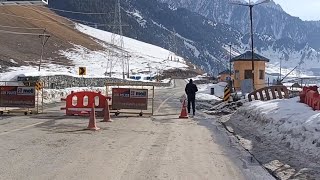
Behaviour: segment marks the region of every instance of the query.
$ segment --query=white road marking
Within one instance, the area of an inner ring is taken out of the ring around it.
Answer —
[[[15,129],[5,132],[0,133],[0,137],[2,135],[4,135],[14,132],[18,131],[31,127],[41,124],[46,123],[44,122],[39,122],[34,124],[33,124],[26,126],[25,126],[21,128]]]
[[[158,113],[160,109],[169,99],[173,97],[174,96],[171,96],[169,97],[162,102],[159,106],[156,111],[156,113]]]

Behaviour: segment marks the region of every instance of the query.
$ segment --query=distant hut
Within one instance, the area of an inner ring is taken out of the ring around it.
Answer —
[[[252,52],[250,51],[245,52],[245,53],[231,59],[231,62],[233,62],[234,70],[234,85],[237,90],[240,90],[241,84],[242,81],[246,79],[252,79]],[[255,89],[259,89],[265,87],[265,76],[266,62],[269,62],[269,59],[258,54],[254,53],[254,58],[253,56],[254,62],[254,85]]]
[[[226,82],[231,78],[232,80],[232,74],[230,78],[230,70],[226,70],[221,72],[220,72],[218,76],[218,81],[222,82]]]

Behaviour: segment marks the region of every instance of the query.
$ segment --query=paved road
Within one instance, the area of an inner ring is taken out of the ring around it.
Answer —
[[[185,82],[178,79],[174,88],[156,90],[156,115],[152,117],[117,117],[113,123],[97,123],[101,130],[97,132],[83,131],[87,124],[87,118],[65,118],[56,106],[46,110],[47,114],[28,117],[0,117],[0,179],[66,179],[70,180],[75,179],[135,179],[139,180],[146,179],[212,179],[219,180],[274,179],[238,145],[234,137],[229,134],[213,119],[199,112],[195,118],[185,120],[177,118],[180,111],[180,98],[183,94]]]

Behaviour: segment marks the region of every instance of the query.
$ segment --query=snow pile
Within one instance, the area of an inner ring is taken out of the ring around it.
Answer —
[[[248,125],[249,124],[260,131],[264,134],[269,134],[270,138],[277,142],[284,144],[288,147],[306,154],[310,154],[314,156],[318,156],[320,154],[319,150],[320,144],[320,111],[314,111],[309,107],[303,103],[299,103],[299,98],[292,98],[294,99],[278,100],[273,100],[264,102],[262,101],[254,101],[246,104],[241,108],[237,112],[245,117],[244,121],[248,121]]]
[[[214,95],[220,98],[223,98],[224,94],[224,89],[227,85],[229,83],[224,82],[220,82],[217,84],[212,84],[210,87],[209,91],[211,91],[211,88],[214,88]]]
[[[44,103],[47,104],[58,102],[62,101],[61,100],[61,98],[66,98],[72,91],[74,92],[87,91],[96,92],[100,92],[103,94],[107,93],[106,92],[106,87],[79,87],[75,88],[57,89],[44,89],[43,91]]]
[[[216,84],[199,84],[201,85],[197,85],[198,89],[198,91],[196,95],[196,99],[199,100],[201,100],[206,101],[204,100],[213,101],[220,101],[222,100],[218,97],[214,95],[211,95],[211,88],[214,87],[216,92]],[[218,91],[221,89],[217,89]]]
[[[73,88],[59,89],[43,89],[44,101],[45,104],[49,104],[57,102],[61,102],[62,97],[63,98],[66,98],[72,91],[75,92],[87,91],[94,92],[101,92],[101,94],[106,95],[106,87],[71,87]],[[149,94],[151,97],[152,93],[152,89],[151,85],[150,87],[143,86],[145,87],[137,86],[121,86],[121,88],[126,88],[147,89],[149,90]],[[162,89],[171,88],[175,85],[171,81],[166,79],[167,82],[171,82],[171,85],[168,87],[155,87],[155,89]],[[111,96],[112,88],[119,88],[116,86],[108,86],[108,96]]]

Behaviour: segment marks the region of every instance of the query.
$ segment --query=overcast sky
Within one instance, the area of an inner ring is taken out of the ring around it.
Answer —
[[[278,4],[280,4],[285,11],[289,14],[293,16],[299,17],[303,20],[320,20],[320,0],[273,0]]]

